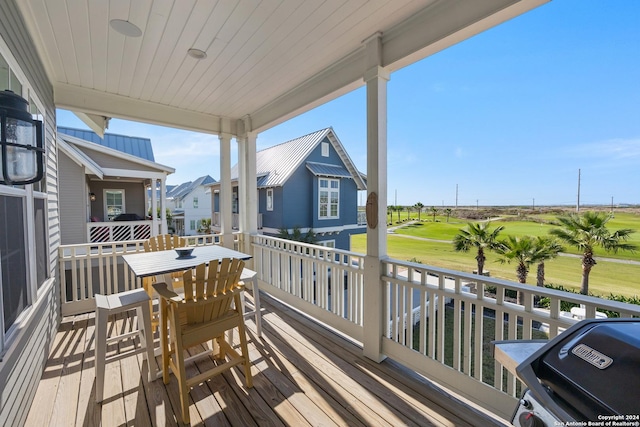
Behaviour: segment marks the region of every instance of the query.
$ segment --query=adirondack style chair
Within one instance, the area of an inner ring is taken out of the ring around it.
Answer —
[[[153,236],[144,242],[144,246],[145,252],[168,250],[184,247],[186,246],[186,241],[177,235],[164,234],[164,235]],[[159,324],[159,314],[153,310],[153,303],[154,295],[152,286],[156,279],[154,276],[142,278],[142,282],[143,288],[146,290],[150,297],[150,307],[152,331],[155,332]],[[183,286],[182,272],[171,273],[172,284],[171,285],[172,289],[181,289]]]
[[[244,365],[245,382],[248,388],[253,386],[241,297],[245,285],[239,280],[244,266],[244,261],[238,259],[224,258],[219,263],[201,264],[192,271],[185,272],[183,276],[184,284],[184,296],[179,295],[169,289],[166,283],[155,283],[153,287],[160,297],[161,311],[161,337],[163,380],[165,384],[169,384],[169,368],[177,378],[179,386],[183,423],[189,423],[189,392],[191,387],[237,365]],[[210,370],[190,378],[186,377],[184,351],[188,348],[207,342],[212,340],[212,347],[217,350],[216,357],[222,362]],[[228,331],[238,327],[241,355],[225,339]],[[169,331],[167,341],[167,327]]]

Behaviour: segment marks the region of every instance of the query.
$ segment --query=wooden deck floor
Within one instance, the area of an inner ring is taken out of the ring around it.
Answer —
[[[190,416],[193,425],[238,426],[337,426],[467,426],[508,425],[456,400],[427,381],[388,361],[377,364],[363,357],[360,348],[266,296],[263,300],[263,338],[257,339],[253,321],[247,321],[251,358],[253,363],[254,387],[246,390],[240,369],[227,372],[191,390]],[[146,378],[147,364],[140,354],[107,364],[105,379],[105,399],[102,405],[95,404],[94,333],[94,315],[90,314],[63,319],[27,421],[28,426],[159,426],[180,424],[179,399],[175,378],[166,386],[159,380],[149,383]],[[207,357],[190,365],[191,374],[215,362]],[[109,326],[125,329],[131,325],[131,318],[121,318]]]

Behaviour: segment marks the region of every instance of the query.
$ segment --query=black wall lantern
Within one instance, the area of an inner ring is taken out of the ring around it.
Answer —
[[[34,120],[28,110],[28,102],[20,96],[9,90],[0,91],[0,184],[17,185],[34,183],[42,179],[44,172],[43,126],[41,121]]]

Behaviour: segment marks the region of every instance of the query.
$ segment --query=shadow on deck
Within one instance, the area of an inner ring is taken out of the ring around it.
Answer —
[[[383,426],[471,426],[508,425],[504,420],[496,419],[455,397],[423,378],[391,361],[385,361],[379,364],[363,357],[361,348],[306,318],[295,311],[264,295],[262,300],[263,314],[263,338],[256,338],[254,322],[248,321],[250,357],[253,363],[254,388],[245,389],[241,369],[233,369],[191,389],[190,417],[193,425],[270,426],[339,425],[358,426],[378,425]],[[101,405],[95,404],[94,331],[94,314],[64,318],[39,385],[27,422],[31,426],[148,426],[180,425],[178,386],[174,376],[166,387],[161,379],[147,383],[147,363],[140,354],[107,364],[105,378],[105,400]],[[216,362],[210,357],[206,357],[187,366],[188,376]],[[132,318],[122,317],[108,326],[125,331],[131,327]],[[107,350],[115,351],[116,343]]]

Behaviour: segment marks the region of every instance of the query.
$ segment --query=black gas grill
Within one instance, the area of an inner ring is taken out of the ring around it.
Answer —
[[[516,367],[516,373],[528,387],[515,411],[512,422],[516,426],[592,425],[640,425],[640,319],[602,319],[583,321],[571,327],[543,346]]]

